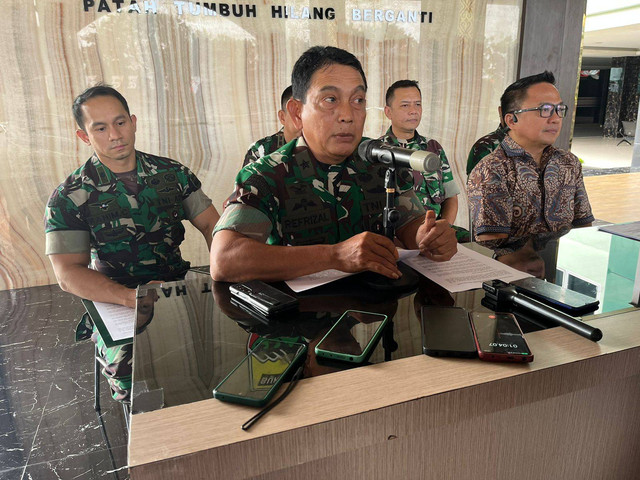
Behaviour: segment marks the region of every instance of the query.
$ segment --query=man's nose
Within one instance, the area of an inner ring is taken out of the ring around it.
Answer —
[[[117,126],[112,126],[110,127],[109,128],[109,136],[110,140],[114,140],[118,139],[122,137],[122,134]]]
[[[352,108],[349,102],[340,102],[337,108],[338,120],[340,122],[351,123],[353,120],[353,113]]]

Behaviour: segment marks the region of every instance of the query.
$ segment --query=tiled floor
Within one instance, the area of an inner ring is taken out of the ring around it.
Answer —
[[[61,479],[128,478],[127,469],[117,470],[127,464],[127,440],[123,414],[120,405],[110,400],[106,380],[102,382],[102,416],[111,448],[107,447],[99,419],[93,407],[93,344],[89,341],[74,343],[74,328],[80,315],[84,310],[78,299],[61,291],[56,285],[0,292],[0,479]]]
[[[612,138],[603,137],[602,132],[602,128],[595,124],[577,124],[574,129],[574,135],[571,148],[572,152],[583,160],[583,169],[585,176],[595,175],[601,173],[603,169],[607,174],[618,173],[628,173],[632,160],[633,146],[626,143],[619,144],[623,137]]]

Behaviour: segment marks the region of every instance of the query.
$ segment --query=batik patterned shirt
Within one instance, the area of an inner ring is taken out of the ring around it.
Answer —
[[[581,165],[577,157],[571,153],[549,146],[543,151],[540,167],[520,145],[507,135],[499,147],[494,152],[483,159],[473,170],[468,179],[468,193],[476,235],[487,234],[508,234],[510,240],[544,232],[557,232],[572,226],[583,226],[594,221],[583,179]]]

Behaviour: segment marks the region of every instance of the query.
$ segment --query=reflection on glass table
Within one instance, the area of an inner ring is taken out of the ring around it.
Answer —
[[[605,313],[629,308],[632,296],[640,245],[638,241],[598,230],[598,225],[549,234],[534,235],[500,247],[493,246],[494,255],[497,260],[532,275],[573,291],[592,297],[600,302],[599,308],[595,313]]]

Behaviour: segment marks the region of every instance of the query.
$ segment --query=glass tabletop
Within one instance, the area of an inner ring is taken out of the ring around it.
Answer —
[[[295,295],[282,281],[272,285],[299,298],[299,311],[265,323],[230,302],[229,283],[213,282],[205,268],[191,270],[184,280],[139,287],[138,325],[143,325],[136,333],[134,344],[134,360],[132,412],[138,413],[212,398],[214,389],[262,338],[276,338],[308,344],[308,351],[303,370],[303,378],[327,374],[355,367],[349,363],[319,359],[313,351],[316,345],[346,310],[356,310],[387,315],[391,320],[365,365],[422,354],[421,307],[426,305],[459,306],[470,312],[492,311],[483,305],[484,291],[480,289],[453,294],[420,275],[418,285],[406,292],[387,292],[370,288],[360,274]],[[542,242],[544,248],[515,252],[505,263],[599,299],[601,308],[595,314],[633,308],[630,304],[639,249],[639,242],[598,231],[595,227],[574,230],[558,240]],[[554,326],[538,316],[521,311],[514,311],[524,333]],[[591,316],[583,316],[587,322]]]

